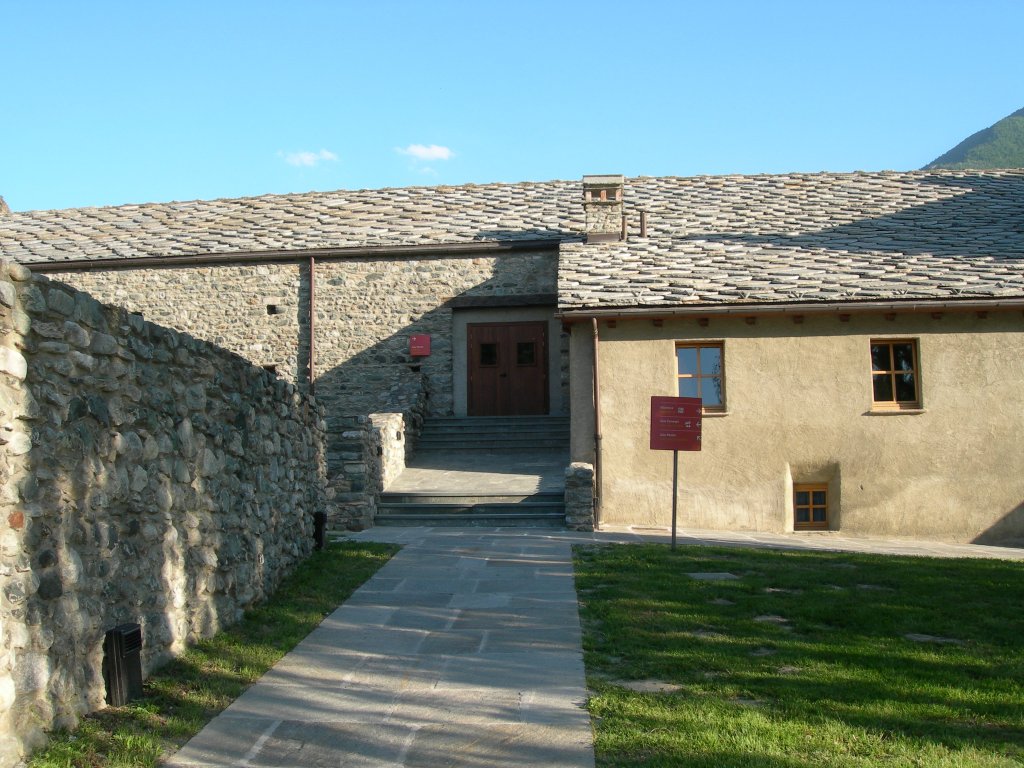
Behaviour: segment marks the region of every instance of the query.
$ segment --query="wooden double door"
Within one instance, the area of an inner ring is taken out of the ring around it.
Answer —
[[[521,322],[517,323],[481,323],[467,325],[468,353],[468,415],[473,416],[539,415],[548,414],[547,322]]]

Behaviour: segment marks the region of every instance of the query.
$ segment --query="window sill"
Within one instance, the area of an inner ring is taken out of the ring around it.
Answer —
[[[730,412],[726,410],[716,410],[712,411],[704,410],[702,412],[702,418],[711,418],[724,417],[730,415]]]
[[[918,415],[926,413],[925,408],[889,408],[887,409],[871,409],[863,415],[870,416],[887,416],[910,415]]]

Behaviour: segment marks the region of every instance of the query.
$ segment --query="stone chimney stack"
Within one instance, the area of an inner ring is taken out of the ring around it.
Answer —
[[[591,243],[617,241],[623,239],[623,197],[624,177],[620,175],[588,175],[583,177],[584,203],[586,225],[586,241]]]

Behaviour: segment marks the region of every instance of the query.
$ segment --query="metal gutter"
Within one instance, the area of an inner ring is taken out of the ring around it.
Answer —
[[[484,254],[526,250],[556,250],[563,239],[539,239],[442,244],[394,246],[369,246],[291,250],[241,251],[226,253],[208,253],[173,256],[160,256],[36,262],[20,262],[32,272],[43,273],[173,266],[224,265],[255,263],[280,263],[303,262],[312,257],[324,260],[336,260],[358,258],[397,258],[402,257],[419,258],[433,256]]]
[[[967,311],[1003,309],[1024,309],[1024,297],[982,299],[977,298],[892,301],[868,301],[754,304],[703,305],[664,307],[628,307],[601,309],[596,308],[565,310],[555,315],[565,322],[584,322],[595,319],[667,318],[676,317],[702,317],[732,315],[737,316],[848,313]]]

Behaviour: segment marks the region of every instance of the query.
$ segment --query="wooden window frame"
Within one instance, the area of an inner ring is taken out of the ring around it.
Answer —
[[[814,530],[829,530],[829,512],[828,485],[820,483],[802,483],[793,485],[793,519],[795,531]],[[797,505],[797,494],[801,492],[807,492],[809,496],[809,505]],[[814,504],[814,492],[820,492],[825,494],[825,504]],[[804,508],[808,510],[808,521],[802,522],[797,519],[798,510]],[[814,521],[814,509],[824,509],[824,521]]]
[[[676,392],[679,392],[679,381],[684,378],[696,379],[698,395],[702,396],[704,380],[720,379],[721,404],[717,405],[704,405],[702,409],[705,413],[726,413],[726,401],[725,346],[724,341],[682,341],[675,344]],[[700,369],[700,349],[713,348],[719,350],[720,372],[716,374],[704,374]],[[683,374],[679,373],[678,350],[683,348],[697,349],[697,371],[693,374]]]
[[[921,383],[920,346],[916,338],[872,338],[869,343],[869,359],[872,405],[872,409],[878,411],[920,410],[922,408]],[[908,371],[895,369],[893,347],[900,344],[909,344],[912,348],[913,368],[908,372],[913,376],[914,396],[913,400],[897,400],[897,391],[896,376],[905,375]],[[888,375],[890,379],[890,383],[893,399],[889,400],[878,400],[875,396],[875,376]],[[874,346],[888,346],[889,365],[887,370],[874,370]]]

